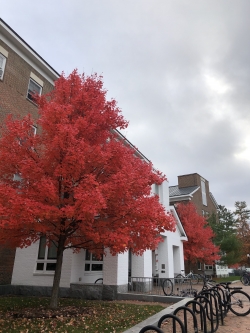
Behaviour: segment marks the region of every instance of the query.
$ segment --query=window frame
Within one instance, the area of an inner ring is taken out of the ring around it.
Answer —
[[[46,238],[45,236],[41,236],[39,242],[38,252],[36,261],[35,272],[37,274],[54,274],[55,270],[55,265],[57,262],[57,257],[56,259],[56,254],[54,258],[49,258],[49,255],[52,253],[50,252],[57,249],[55,243],[51,241],[49,247],[46,243]],[[46,269],[50,267],[54,267],[54,269]],[[38,269],[38,268],[39,263],[41,268],[43,269]]]
[[[87,250],[85,250],[85,254],[84,259],[85,257],[84,268],[84,272],[87,273],[93,273],[102,272],[103,270],[103,257],[102,255],[102,259],[99,259],[95,258],[94,254]],[[94,265],[99,266],[101,265],[102,269],[93,269],[93,267]],[[89,265],[89,269],[86,269],[86,266]]]
[[[36,125],[32,125],[33,133],[34,131],[34,136],[36,136],[37,132],[37,126]]]
[[[204,179],[202,177],[201,180],[201,186],[202,198],[202,202],[204,206],[207,206],[207,201],[206,188],[206,184]]]
[[[27,94],[27,99],[32,102],[35,103],[34,100],[34,98],[32,98],[32,93],[33,95],[35,94],[31,92],[30,88],[30,84],[31,82],[37,86],[39,89],[40,87],[39,92],[36,91],[35,93],[39,93],[38,94],[40,97],[42,93],[43,86],[41,85],[36,81],[35,80],[34,78],[30,77],[29,80]]]
[[[0,81],[3,81],[4,73],[5,73],[5,69],[6,65],[7,57],[0,52],[0,57],[1,57],[3,61],[3,65],[4,66],[0,67],[2,70],[2,74],[0,76]]]
[[[204,264],[204,269],[207,270],[213,270],[213,265],[208,265]]]

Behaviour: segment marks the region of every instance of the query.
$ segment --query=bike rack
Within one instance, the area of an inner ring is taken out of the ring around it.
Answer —
[[[208,333],[207,328],[206,313],[205,309],[201,303],[195,300],[192,300],[188,302],[184,305],[187,307],[190,305],[192,305],[193,311],[195,315],[196,313],[200,315],[200,327],[202,332],[203,330],[203,333]],[[199,309],[198,311],[197,307],[198,305]],[[197,323],[198,325],[198,320]],[[207,300],[208,302],[208,299]]]
[[[224,303],[225,305],[224,301],[222,301],[221,295],[217,287],[214,287],[209,290],[207,290],[217,298],[218,306],[218,311],[221,321],[221,325],[224,325],[224,317],[226,316],[227,312],[226,307],[223,306]]]
[[[189,312],[192,316],[193,320],[194,332],[198,332],[198,324],[197,319],[194,312],[189,308],[185,306],[181,306],[176,309],[173,314],[176,315],[180,312],[183,312],[184,318],[184,323],[183,321],[186,330],[187,332],[188,327],[187,316],[187,312]]]
[[[224,325],[224,318],[227,314],[226,296],[220,286],[216,286],[210,289],[205,289],[200,292],[194,299],[189,301],[183,306],[177,308],[172,314],[168,314],[161,317],[157,325],[159,329],[161,328],[163,323],[169,318],[173,319],[170,325],[172,324],[172,332],[176,333],[176,325],[178,324],[181,329],[181,333],[186,333],[188,330],[188,325],[187,314],[191,314],[193,321],[193,328],[195,333],[199,331],[199,327],[200,325],[200,330],[204,333],[213,333],[217,331],[219,324]],[[154,326],[147,326],[138,333],[143,333],[150,329],[156,332],[162,333],[162,330],[159,330]],[[175,316],[180,313],[182,311],[184,320],[182,321],[179,317]],[[208,331],[208,321],[209,323],[212,330]],[[199,316],[199,320],[200,324],[199,326],[197,316]],[[191,309],[187,306],[192,306],[192,309]]]
[[[219,319],[218,306],[216,297],[212,294],[211,294],[209,290],[204,290],[201,294],[196,297],[195,296],[195,300],[199,300],[200,298],[201,302],[199,303],[202,303],[202,299],[205,300],[206,305],[205,303],[206,316],[209,321],[210,321],[211,327],[211,333],[213,333],[218,329],[219,323]],[[215,313],[214,315],[213,307],[213,303],[215,306]],[[216,322],[216,324],[214,327],[214,322]],[[214,316],[215,314],[215,318],[214,320]],[[206,297],[206,301],[205,299]]]
[[[163,316],[162,316],[158,322],[157,326],[160,328],[163,322],[168,318],[172,318],[172,328],[173,328],[172,332],[175,333],[176,333],[176,323],[178,323],[181,329],[181,333],[186,333],[186,331],[185,327],[183,323],[176,315],[172,314],[167,314]],[[141,332],[140,332],[138,333],[143,333]]]
[[[149,326],[146,326],[139,331],[139,333],[144,333],[150,330],[151,331],[153,331],[159,333],[164,333],[161,329],[157,327],[152,325],[147,325]]]

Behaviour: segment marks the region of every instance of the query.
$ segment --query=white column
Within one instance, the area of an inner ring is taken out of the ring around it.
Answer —
[[[160,201],[167,211],[169,210],[169,184],[167,180],[165,180],[161,185]]]
[[[103,284],[106,285],[123,285],[128,284],[128,252],[126,252],[122,254],[118,254],[114,256],[111,255],[109,251],[108,251],[106,255],[103,259]]]
[[[168,248],[169,244],[169,242],[168,237],[163,236],[163,242],[160,242],[158,246],[158,273],[160,278],[163,278],[170,277],[171,267],[173,262],[172,253],[171,249]]]
[[[131,276],[134,277],[152,277],[152,251],[150,250],[146,250],[143,254],[142,256],[134,255],[132,255],[131,272]]]

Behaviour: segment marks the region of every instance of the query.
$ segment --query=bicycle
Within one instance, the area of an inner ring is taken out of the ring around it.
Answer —
[[[250,273],[246,271],[244,271],[242,275],[240,280],[242,283],[242,284],[246,286],[250,284]]]
[[[218,285],[218,283],[217,282],[212,280],[205,277],[203,277],[203,285],[202,290],[205,290],[210,289]]]
[[[210,281],[212,280],[212,276],[211,275],[207,275],[203,272],[204,273],[199,273],[195,274],[198,278],[199,283],[201,280],[203,283],[204,279],[206,281]]]
[[[191,284],[198,284],[199,281],[198,276],[191,271],[187,275],[179,274],[175,277],[175,282],[178,283],[183,283],[187,282],[188,284],[189,280]],[[181,271],[184,272],[184,270]]]
[[[162,284],[162,288],[165,295],[168,296],[172,295],[173,291],[173,284],[171,280],[169,279],[165,279],[160,283]]]
[[[222,304],[221,304],[224,309],[224,310],[226,314],[229,310],[233,313],[238,316],[245,316],[249,314],[250,312],[250,296],[245,292],[241,290],[243,288],[239,287],[231,287],[230,289],[229,284],[230,286],[231,282],[222,282],[214,286],[211,282],[207,282],[205,290],[208,289],[208,285],[212,285],[211,289],[216,288],[217,290],[219,289],[223,296],[222,298],[221,296],[222,302],[221,300]]]

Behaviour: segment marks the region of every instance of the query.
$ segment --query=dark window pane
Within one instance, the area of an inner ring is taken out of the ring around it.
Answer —
[[[50,259],[57,259],[57,248],[55,244],[51,241],[48,248],[48,253],[47,258]]]
[[[91,257],[91,253],[87,250],[86,249],[85,256],[85,260],[88,260],[89,261]]]
[[[90,264],[85,264],[85,271],[90,271]]]
[[[45,255],[46,241],[46,237],[44,236],[43,235],[40,239],[39,250],[38,255],[38,259],[45,259]]]
[[[37,270],[41,271],[40,270],[42,271],[44,267],[44,263],[37,263],[36,271]]]
[[[102,271],[103,267],[103,265],[101,264],[92,264],[92,271]]]
[[[56,265],[56,263],[47,263],[46,268],[47,271],[55,271]]]
[[[64,197],[65,199],[69,199],[70,195],[70,193],[68,192],[64,192]]]
[[[35,99],[33,97],[33,95],[36,93],[40,95],[41,93],[41,86],[39,85],[34,81],[30,79],[28,89],[28,98],[31,100]]]

